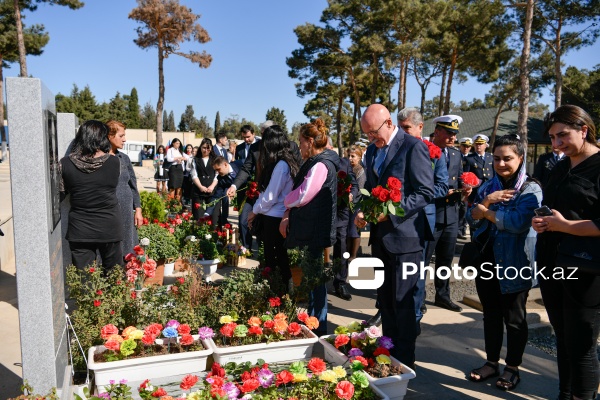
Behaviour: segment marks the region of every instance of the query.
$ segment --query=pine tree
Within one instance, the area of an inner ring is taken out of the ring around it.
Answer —
[[[221,128],[220,115],[219,111],[217,111],[215,119],[214,128],[214,133],[215,135],[219,132]]]
[[[288,133],[287,126],[287,121],[283,110],[278,109],[280,108],[273,107],[272,108],[268,110],[266,114],[266,118],[267,120],[271,120],[282,128],[283,132],[287,134]]]
[[[168,131],[168,115],[166,110],[164,110],[163,113],[163,131]]]
[[[138,95],[137,90],[134,86],[131,91],[128,97],[128,115],[126,121],[126,126],[129,128],[136,129],[140,127],[140,109]]]
[[[171,110],[168,117],[168,131],[173,132],[177,131],[176,130],[176,128],[174,116],[174,112]]]

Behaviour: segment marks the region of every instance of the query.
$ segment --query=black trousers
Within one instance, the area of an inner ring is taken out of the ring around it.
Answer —
[[[250,250],[252,249],[252,245],[253,239],[252,234],[248,226],[248,216],[252,210],[253,206],[246,202],[241,210],[238,210],[239,214],[238,223],[239,221],[240,235],[240,240],[243,246]]]
[[[600,327],[600,309],[584,306],[576,302],[567,292],[564,288],[564,283],[557,280],[548,280],[540,279],[540,287],[543,300],[551,323],[554,329],[556,337],[560,395],[559,399],[571,399],[570,395],[585,399],[596,399],[598,384],[600,379],[599,364],[596,350]]]
[[[72,263],[78,268],[82,269],[87,267],[95,262],[97,257],[96,252],[100,253],[103,269],[105,272],[117,265],[123,266],[123,257],[121,241],[116,242],[102,243],[77,242],[69,241],[69,245],[72,257]]]
[[[265,265],[278,270],[282,278],[285,288],[292,276],[288,259],[287,249],[284,245],[285,240],[279,231],[279,226],[282,218],[263,215],[261,216],[264,222],[263,235],[264,252],[265,260]]]
[[[467,222],[465,216],[466,218],[466,212],[468,207],[468,203],[466,201],[462,201],[459,205],[459,215],[458,228],[458,232],[463,235],[466,235]]]
[[[435,267],[436,269],[441,266],[446,266],[451,268],[454,255],[458,232],[458,223],[454,222],[449,224],[435,224],[434,240],[427,242],[427,246],[425,259],[425,264],[428,265],[434,252],[436,256]],[[450,291],[449,284],[450,278],[446,279],[439,279],[436,274],[434,281],[436,292],[436,298],[440,298],[450,300]]]
[[[197,221],[198,219],[203,217],[206,210],[206,206],[210,201],[210,197],[200,197],[196,195],[192,194],[192,210],[193,218]],[[213,226],[217,226],[218,218],[220,214],[220,207],[213,207],[212,212],[211,219]],[[196,205],[197,204],[200,206],[196,207]]]
[[[344,222],[343,226],[338,226],[336,229],[336,241],[333,247],[333,259],[340,259],[340,269],[335,278],[336,281],[346,282],[348,277],[348,259],[343,258],[343,254],[347,251],[347,238],[348,224]]]
[[[505,294],[501,293],[499,280],[495,277],[488,280],[481,279],[478,275],[475,284],[483,309],[485,348],[488,362],[499,362],[503,339],[504,326],[506,326],[507,336],[507,353],[505,360],[507,365],[518,367],[522,362],[522,358],[528,338],[528,325],[526,319],[526,303],[529,290]]]

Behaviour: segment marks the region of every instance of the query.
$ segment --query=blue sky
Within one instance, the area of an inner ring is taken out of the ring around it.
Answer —
[[[179,56],[172,56],[165,60],[165,109],[174,111],[177,124],[187,104],[193,105],[196,118],[204,115],[213,127],[216,111],[220,112],[221,121],[233,115],[259,123],[263,121],[267,110],[274,106],[284,110],[290,128],[294,122],[307,122],[302,110],[307,100],[297,97],[294,85],[295,81],[289,78],[285,60],[298,45],[293,29],[307,22],[318,23],[322,11],[327,5],[326,0],[262,0],[256,1],[238,0],[202,1],[180,0],[202,17],[198,21],[211,35],[212,41],[205,45],[187,45],[187,49],[205,50],[213,56],[213,64],[207,69],[202,69]],[[158,95],[157,49],[142,50],[134,44],[136,22],[128,19],[128,14],[137,4],[135,0],[85,0],[85,6],[78,10],[41,4],[35,13],[25,13],[25,24],[43,23],[50,35],[50,41],[41,57],[28,56],[28,71],[30,75],[40,78],[53,93],[69,94],[74,83],[83,89],[88,84],[99,102],[108,101],[117,93],[128,94],[133,86],[137,88],[141,106],[149,100],[155,108]],[[490,88],[471,78],[464,84],[453,84],[452,100],[456,103],[463,99],[483,98]],[[591,68],[600,62],[599,43],[566,56],[566,64],[584,68]],[[407,105],[418,106],[420,102],[420,91],[413,78],[409,77],[407,96]],[[18,64],[13,64],[11,68],[5,70],[5,76],[18,76]],[[429,100],[439,91],[439,85],[431,84],[427,94]],[[552,97],[545,95],[541,102],[552,104]]]

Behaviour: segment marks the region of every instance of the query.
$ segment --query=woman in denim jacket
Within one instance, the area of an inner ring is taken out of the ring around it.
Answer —
[[[473,240],[481,246],[483,263],[476,278],[476,287],[483,308],[484,320],[484,334],[487,362],[481,367],[470,372],[470,380],[478,382],[499,375],[499,361],[503,338],[504,323],[507,333],[507,345],[506,366],[502,375],[495,384],[500,390],[514,390],[520,381],[518,368],[521,363],[528,336],[528,328],[526,320],[526,301],[533,282],[533,268],[536,234],[531,227],[531,219],[534,215],[534,210],[540,206],[542,198],[542,190],[539,184],[527,177],[524,159],[526,151],[526,146],[517,135],[506,135],[496,139],[493,150],[495,177],[482,185],[479,189],[475,201],[467,211],[467,220],[475,232]]]

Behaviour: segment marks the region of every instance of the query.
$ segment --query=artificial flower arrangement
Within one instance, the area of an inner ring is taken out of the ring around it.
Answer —
[[[302,324],[312,331],[318,328],[319,324],[318,318],[309,316],[306,312],[299,312],[296,317],[300,323],[296,322],[288,322],[288,318],[283,312],[276,312],[281,305],[281,299],[278,297],[268,299],[272,311],[267,311],[259,316],[253,316],[249,318],[246,324],[236,322],[238,319],[236,313],[221,316],[220,319],[221,326],[218,333],[213,339],[217,346],[232,346],[262,343],[266,343],[297,338],[305,338],[306,336],[302,329]]]
[[[391,338],[382,335],[381,329],[375,326],[369,326],[355,321],[346,326],[338,326],[335,331],[335,334],[326,339],[329,343],[333,345],[349,359],[350,367],[353,371],[364,371],[373,377],[380,378],[403,373],[401,368],[393,365],[389,350],[394,347]]]
[[[104,342],[105,352],[96,354],[94,358],[94,362],[107,362],[121,360],[132,357],[140,357],[164,354],[168,354],[204,350],[200,340],[212,338],[214,334],[211,328],[205,327],[199,328],[198,335],[194,337],[188,324],[181,324],[175,320],[171,320],[164,326],[158,323],[154,323],[141,330],[133,326],[126,327],[119,335],[119,330],[114,324],[107,324],[101,328],[100,335]],[[157,341],[160,337],[164,340]]]
[[[228,265],[237,266],[241,266],[245,265],[245,258],[251,256],[251,252],[246,248],[240,244],[230,243],[225,246],[223,255],[226,257]]]
[[[337,206],[342,207],[347,206],[352,213],[354,210],[354,205],[350,198],[351,191],[352,187],[352,180],[350,176],[344,171],[340,170],[337,174]]]
[[[368,222],[374,223],[378,222],[378,217],[381,215],[387,216],[389,214],[400,217],[404,217],[404,211],[400,206],[401,196],[402,198],[401,189],[402,185],[400,180],[394,177],[389,177],[385,188],[380,185],[373,188],[371,192],[365,189],[360,190],[362,196],[359,202],[359,209],[364,213],[364,219]]]
[[[144,248],[150,244],[149,238],[144,238],[140,241],[142,245],[136,245],[134,248],[134,253],[130,253],[125,256],[126,266],[126,275],[129,282],[134,283],[137,290],[141,289],[145,278],[154,278],[157,265],[154,260],[146,256]]]

